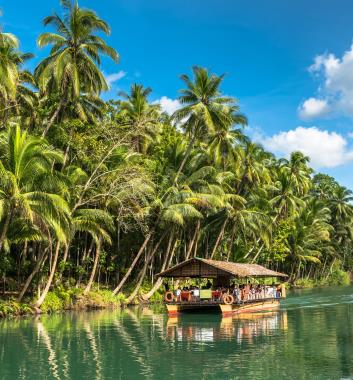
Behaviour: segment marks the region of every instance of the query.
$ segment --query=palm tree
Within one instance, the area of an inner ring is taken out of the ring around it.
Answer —
[[[21,65],[27,60],[33,57],[33,55],[29,53],[21,53],[18,49],[19,43],[17,39],[14,35],[7,33],[0,33],[0,115],[3,115],[4,122],[6,120],[6,116],[20,104],[24,105],[25,96],[31,94],[32,96],[32,91],[28,88],[24,88],[22,84],[29,81],[30,75],[27,71],[21,71]]]
[[[232,162],[234,163],[240,159],[238,155],[238,150],[234,148],[239,142],[246,143],[249,139],[245,136],[240,128],[234,128],[233,124],[230,125],[225,124],[225,125],[219,127],[214,131],[209,133],[207,140],[209,145],[208,150],[213,159],[214,163],[225,171],[228,163]],[[247,120],[239,120],[240,116],[235,113],[233,123],[236,124],[245,124]]]
[[[89,279],[83,294],[87,294],[90,290],[92,286],[96,273],[100,257],[103,241],[111,245],[111,238],[108,232],[112,232],[114,227],[112,218],[106,211],[97,209],[80,209],[75,211],[74,223],[73,221],[75,230],[80,231],[86,231],[90,233],[92,237],[96,244],[96,252],[92,270]]]
[[[284,172],[288,176],[291,183],[297,194],[301,196],[305,195],[308,191],[310,186],[310,174],[312,173],[312,169],[307,166],[309,161],[309,157],[304,155],[300,152],[293,152],[290,156],[289,160],[285,159],[279,159],[280,170]]]
[[[177,183],[181,173],[196,141],[202,134],[212,133],[217,131],[218,126],[231,125],[234,123],[234,115],[238,112],[239,108],[234,98],[230,97],[222,96],[219,88],[225,75],[218,76],[214,74],[210,74],[207,69],[196,66],[193,66],[193,73],[194,77],[192,81],[186,74],[181,75],[181,79],[186,85],[186,89],[180,90],[181,94],[179,101],[183,106],[172,115],[176,123],[180,123],[188,136],[190,140],[183,160],[180,165],[173,182]],[[238,118],[238,123],[245,124],[247,120],[240,114]]]
[[[56,29],[57,33],[47,32],[42,34],[38,39],[38,44],[41,48],[52,44],[50,55],[38,64],[35,70],[35,74],[40,89],[43,93],[50,92],[56,93],[60,99],[59,103],[44,129],[43,136],[47,133],[51,126],[64,110],[69,102],[73,102],[82,95],[90,95],[97,96],[103,91],[108,89],[108,85],[99,67],[101,61],[100,54],[107,55],[118,63],[119,56],[115,49],[107,45],[105,41],[96,34],[101,32],[107,35],[111,32],[107,23],[96,15],[93,11],[79,7],[77,1],[73,3],[69,0],[61,0],[64,11],[63,18],[56,14],[46,17],[43,22],[45,26],[50,25]]]
[[[319,263],[321,262],[320,258],[323,252],[329,246],[330,238],[330,234],[332,231],[332,227],[329,223],[330,217],[330,210],[314,198],[315,199],[308,199],[305,207],[301,211],[299,215],[294,220],[294,225],[288,238],[289,257],[287,258],[292,262],[292,266],[290,279],[293,283],[298,276],[298,274],[302,263],[310,262],[313,263]],[[321,245],[325,242],[325,246]]]
[[[304,207],[304,202],[296,193],[295,189],[292,185],[291,179],[286,172],[280,171],[278,178],[274,185],[274,195],[269,202],[272,206],[276,208],[276,214],[274,222],[285,218],[289,216],[293,216],[297,215],[299,210],[300,206]]]
[[[158,127],[160,123],[160,108],[158,104],[150,104],[148,101],[148,96],[151,92],[151,88],[145,88],[141,85],[133,84],[130,90],[130,95],[125,92],[120,92],[119,94],[124,100],[120,103],[122,122],[122,126],[128,126],[132,136],[132,143],[138,153],[145,152],[147,143],[157,136],[158,132]]]
[[[56,193],[47,191],[45,186],[52,186],[55,182],[55,175],[52,170],[53,163],[62,161],[62,155],[49,147],[43,139],[28,136],[26,132],[21,132],[19,126],[15,126],[0,134],[0,204],[2,227],[0,235],[0,251],[2,250],[10,224],[14,217],[22,216],[27,218],[34,223],[41,223],[49,225],[55,232],[58,241],[65,241],[66,237],[67,219],[68,206],[62,197]]]
[[[271,155],[263,149],[261,145],[246,140],[245,143],[238,146],[237,151],[238,160],[235,164],[235,172],[238,173],[239,181],[237,190],[238,194],[243,195],[255,188],[263,184],[267,184],[271,182],[271,178],[269,170],[267,166],[267,161],[270,159]]]
[[[18,40],[13,34],[1,32],[0,35],[0,91],[1,97],[5,100],[10,99],[14,99],[16,94],[16,88],[18,80],[18,69],[19,57],[17,51],[19,44]]]

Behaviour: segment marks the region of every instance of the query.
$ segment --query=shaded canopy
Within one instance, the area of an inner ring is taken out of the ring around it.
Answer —
[[[257,264],[252,264],[228,262],[199,258],[195,257],[178,264],[158,274],[159,277],[170,277],[211,278],[215,278],[224,276],[227,277],[237,277],[241,278],[250,277],[288,277],[287,275],[279,272],[273,271]]]

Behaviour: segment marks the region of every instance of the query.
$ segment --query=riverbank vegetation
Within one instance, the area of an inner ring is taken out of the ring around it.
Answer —
[[[263,264],[273,269],[288,273],[290,283],[310,281],[345,283],[352,264],[352,193],[327,175],[313,172],[307,156],[295,151],[290,157],[279,159],[246,136],[247,117],[242,114],[236,99],[222,93],[223,75],[217,75],[202,67],[194,66],[190,73],[180,75],[179,108],[172,115],[162,112],[160,105],[152,100],[152,89],[141,84],[132,84],[130,90],[109,101],[104,101],[100,95],[109,88],[100,66],[104,55],[118,64],[120,54],[108,44],[109,25],[93,11],[81,8],[74,2],[63,0],[61,12],[44,18],[43,32],[38,36],[38,47],[49,47],[46,57],[39,61],[33,72],[27,70],[27,61],[34,57],[19,50],[19,40],[8,30],[1,30],[0,39],[0,292],[19,303],[25,300],[29,305],[47,310],[48,301],[57,302],[59,291],[70,292],[69,301],[92,295],[92,287],[105,289],[103,299],[118,296],[128,302],[151,299],[162,283],[155,275],[171,265],[194,256]]]

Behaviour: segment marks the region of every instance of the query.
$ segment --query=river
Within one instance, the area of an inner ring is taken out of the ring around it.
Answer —
[[[0,379],[82,379],[86,380],[97,379],[269,379],[353,379],[353,287],[336,287],[291,292],[279,311],[262,314],[245,315],[240,318],[223,318],[217,314],[191,314],[168,320],[162,307],[71,313],[33,318],[0,321]]]

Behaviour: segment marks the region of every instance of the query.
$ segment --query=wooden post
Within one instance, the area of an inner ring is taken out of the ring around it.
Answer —
[[[281,286],[281,298],[286,298],[286,287],[285,283],[282,283]]]

